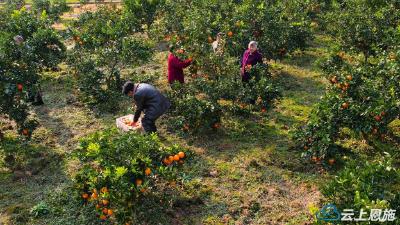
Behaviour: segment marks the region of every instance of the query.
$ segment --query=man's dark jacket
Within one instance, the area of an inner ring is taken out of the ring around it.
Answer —
[[[155,88],[151,85],[143,83],[135,84],[134,91],[134,99],[137,107],[134,118],[134,121],[137,122],[140,116],[142,111],[144,111],[145,115],[148,119],[155,120],[167,111],[170,107],[170,101]]]

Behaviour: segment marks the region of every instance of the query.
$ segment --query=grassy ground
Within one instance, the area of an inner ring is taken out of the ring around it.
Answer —
[[[284,88],[283,97],[276,107],[265,116],[255,114],[247,118],[232,117],[228,115],[223,118],[223,128],[215,134],[203,137],[193,137],[183,138],[168,132],[162,124],[161,129],[161,135],[167,143],[178,143],[188,147],[196,153],[194,160],[186,167],[187,182],[169,204],[159,204],[157,196],[144,201],[141,207],[144,211],[142,218],[144,224],[305,224],[313,219],[308,210],[309,206],[317,206],[322,198],[317,187],[330,175],[317,170],[300,159],[300,153],[292,148],[289,133],[295,126],[305,121],[312,108],[324,91],[324,85],[316,66],[315,61],[325,55],[329,40],[322,36],[317,36],[309,49],[282,61],[272,63],[273,73],[278,76]],[[103,114],[96,116],[77,101],[72,80],[65,66],[61,72],[50,72],[46,74],[43,83],[45,106],[34,107],[34,112],[42,125],[34,132],[34,142],[43,152],[45,166],[34,174],[28,173],[16,176],[4,171],[0,172],[0,224],[96,224],[96,220],[87,207],[82,206],[72,193],[71,178],[77,164],[71,159],[70,154],[75,148],[80,137],[103,128],[113,126],[116,117],[124,114],[128,110],[123,110],[115,115]],[[154,61],[144,66],[148,70],[161,74],[156,82],[159,87],[166,85],[166,53],[159,53],[154,57]],[[51,212],[35,219],[30,212],[31,208],[42,201]],[[163,124],[168,120],[164,117]]]

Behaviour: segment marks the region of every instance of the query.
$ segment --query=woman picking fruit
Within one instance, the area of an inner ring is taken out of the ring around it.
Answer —
[[[174,47],[170,45],[170,52],[168,58],[168,82],[172,85],[175,81],[179,81],[180,83],[184,83],[184,74],[183,69],[187,67],[192,63],[192,59],[190,58],[186,60],[181,60],[177,55],[185,53],[183,49],[178,49],[175,53],[174,51]]]
[[[250,68],[258,63],[262,63],[262,55],[259,53],[258,48],[258,43],[255,41],[251,41],[248,46],[248,49],[244,52],[243,57],[241,63],[241,71],[242,81],[247,83],[250,79],[250,75],[248,71],[249,69]]]

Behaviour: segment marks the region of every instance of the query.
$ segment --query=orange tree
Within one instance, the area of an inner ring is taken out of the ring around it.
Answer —
[[[124,9],[126,12],[128,17],[133,17],[131,18],[135,20],[139,19],[140,23],[146,25],[148,30],[153,23],[156,18],[157,20],[157,15],[158,13],[164,5],[165,0],[151,0],[153,1],[145,0],[125,0],[123,1]]]
[[[240,2],[234,1],[215,2],[209,0],[205,0],[189,2],[183,1],[176,1],[166,2],[164,9],[160,13],[160,19],[154,28],[161,39],[184,46],[186,50],[199,60],[202,67],[208,67],[204,62],[211,51],[210,43],[215,40],[216,35],[220,32],[224,34],[225,45],[224,52],[229,54],[232,57],[240,57],[243,52],[246,48],[249,41],[256,40],[260,42],[261,51],[269,58],[275,59],[294,50],[305,47],[310,36],[309,22],[301,9],[289,11],[285,11],[286,5],[282,3],[268,3],[264,1],[254,0],[249,0]]]
[[[5,115],[10,119],[16,122],[19,133],[29,138],[37,124],[35,120],[29,117],[28,93],[37,92],[37,85],[39,81],[41,71],[47,67],[54,67],[63,59],[65,48],[58,34],[52,29],[46,16],[38,17],[22,8],[21,10],[10,11],[6,10],[1,12],[2,14],[0,26],[1,30],[0,35],[0,64],[1,68],[0,87],[1,91],[0,106],[0,113]]]
[[[186,96],[193,101],[206,101],[213,106],[217,109],[222,107],[219,100],[224,99],[233,102],[231,109],[236,109],[243,105],[249,97],[266,101],[259,105],[261,110],[265,110],[267,104],[269,107],[278,94],[276,85],[266,66],[255,67],[252,73],[260,75],[264,78],[251,81],[257,85],[257,92],[251,92],[249,87],[242,85],[239,73],[240,69],[239,60],[249,41],[255,37],[251,27],[255,29],[264,24],[249,24],[252,22],[245,16],[251,16],[258,20],[260,15],[243,15],[246,11],[245,7],[249,8],[253,2],[248,1],[241,3],[234,1],[219,2],[203,0],[190,2],[184,1],[174,1],[166,2],[164,8],[160,13],[160,19],[153,24],[150,34],[158,40],[182,49],[178,55],[183,59],[191,57],[196,60],[189,69],[191,79],[186,85],[191,92],[178,95],[179,103],[183,103],[181,96]],[[211,45],[218,33],[222,33],[220,42],[216,52],[212,49]],[[211,128],[219,118],[215,116],[216,121],[210,120]],[[278,30],[283,28],[273,21],[272,22]],[[181,116],[186,114],[178,111],[175,113]],[[179,122],[186,131],[185,123]],[[205,127],[210,127],[210,123],[205,122]],[[269,52],[268,48],[262,49],[264,51]],[[206,115],[199,111],[198,115]],[[206,120],[200,116],[195,118]],[[265,12],[260,8],[259,13]],[[219,127],[218,121],[215,127]],[[199,124],[198,121],[192,124]],[[265,19],[266,23],[270,19]],[[286,38],[281,39],[277,36],[280,41]],[[186,107],[177,107],[177,109]]]
[[[381,49],[385,50],[389,47],[395,45],[397,40],[394,36],[398,28],[398,24],[400,12],[400,3],[395,0],[378,0],[374,1],[364,0],[353,0],[349,1],[346,1],[341,4],[333,4],[332,10],[329,11],[324,18],[327,20],[327,32],[338,38],[340,44],[344,49],[358,53],[363,53],[366,61],[370,55],[378,54]]]
[[[32,3],[32,11],[39,15],[43,13],[47,14],[49,18],[55,21],[59,20],[61,15],[65,12],[69,11],[70,8],[67,4],[66,0],[33,0]]]
[[[313,161],[318,162],[323,158],[328,158],[332,159],[343,149],[335,143],[340,139],[340,131],[344,128],[350,129],[356,136],[369,140],[372,145],[377,141],[386,141],[391,135],[388,125],[400,116],[400,107],[399,103],[400,91],[399,87],[400,79],[400,52],[398,47],[383,53],[377,58],[375,63],[367,64],[352,65],[343,60],[341,53],[334,56],[323,65],[327,78],[330,83],[325,94],[314,110],[307,125],[296,133],[295,137],[299,145],[303,150],[303,156],[310,157]]]
[[[74,154],[81,163],[81,166],[74,179],[78,197],[81,198],[83,203],[92,206],[100,220],[110,220],[119,224],[130,223],[137,220],[136,210],[139,206],[146,196],[156,191],[159,185],[166,182],[172,182],[177,179],[179,169],[185,162],[190,155],[190,152],[176,145],[169,147],[162,145],[156,135],[150,135],[144,136],[133,132],[122,134],[115,129],[111,129],[95,133],[81,140],[80,145]]]
[[[121,70],[125,68],[139,65],[149,59],[151,55],[151,48],[148,42],[144,41],[146,39],[138,33],[141,29],[141,22],[128,17],[121,10],[105,8],[101,8],[95,12],[88,12],[81,15],[79,20],[75,21],[70,29],[70,33],[75,43],[73,50],[69,58],[69,63],[75,70],[78,88],[83,101],[92,107],[98,107],[102,110],[110,111],[116,109],[115,105],[109,104],[110,100],[115,100],[120,94],[120,90],[122,85],[121,74]]]

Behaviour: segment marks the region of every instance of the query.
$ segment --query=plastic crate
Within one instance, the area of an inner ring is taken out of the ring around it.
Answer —
[[[133,122],[134,115],[130,114],[125,116],[117,118],[116,121],[116,125],[121,131],[125,132],[132,131],[136,131],[142,133],[144,132],[143,128],[141,124],[141,120],[139,119],[138,123],[137,121],[137,126],[133,127],[134,126],[129,125],[129,123]]]

